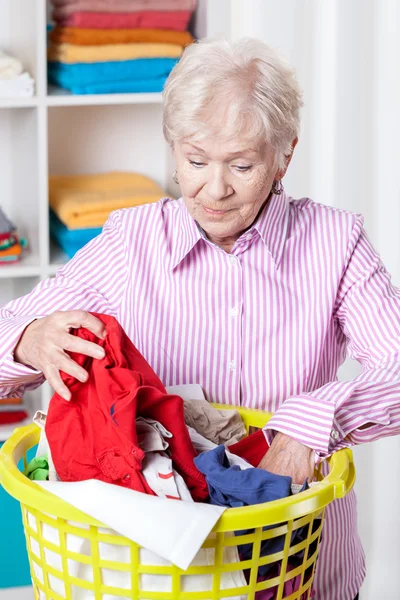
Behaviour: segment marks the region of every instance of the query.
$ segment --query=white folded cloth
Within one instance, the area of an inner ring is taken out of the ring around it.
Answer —
[[[7,80],[12,79],[20,75],[23,71],[23,65],[21,61],[11,56],[7,55],[4,51],[0,50],[0,80]]]
[[[12,79],[2,79],[0,76],[0,97],[32,97],[34,94],[34,81],[30,75],[26,72],[22,74],[17,76]]]

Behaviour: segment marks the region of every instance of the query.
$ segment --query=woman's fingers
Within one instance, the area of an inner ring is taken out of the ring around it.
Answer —
[[[43,373],[46,379],[55,392],[56,392],[63,398],[69,401],[71,398],[71,393],[67,387],[63,382],[58,368],[53,364],[48,363],[44,369],[43,368]]]
[[[62,380],[60,370],[82,382],[87,380],[88,374],[85,369],[76,363],[66,352],[72,352],[86,355],[99,360],[104,357],[105,353],[102,347],[95,343],[70,334],[69,329],[83,327],[91,332],[100,339],[105,339],[106,329],[102,321],[90,313],[79,310],[73,311],[57,311],[46,317],[36,319],[25,329],[14,351],[15,360],[41,371],[55,391],[64,398],[70,399],[70,392]]]
[[[86,382],[88,378],[88,374],[86,370],[77,363],[71,359],[68,355],[62,352],[59,352],[53,363],[58,369],[69,375],[82,382]]]
[[[91,357],[96,359],[100,359],[104,357],[105,353],[102,347],[97,344],[83,339],[65,332],[61,334],[59,341],[59,347],[63,349],[71,352],[80,353]]]
[[[103,339],[106,334],[106,328],[102,321],[90,313],[88,312],[78,310],[76,311],[69,311],[64,313],[66,321],[66,326],[70,328],[75,328],[83,327],[87,329],[99,338]]]

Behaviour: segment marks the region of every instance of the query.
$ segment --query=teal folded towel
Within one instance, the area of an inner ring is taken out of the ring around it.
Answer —
[[[134,60],[93,63],[87,64],[82,63],[68,64],[57,62],[48,62],[48,76],[49,82],[69,90],[76,94],[103,93],[159,92],[163,89],[166,79],[178,60],[174,58],[146,58]]]
[[[50,210],[50,235],[68,256],[70,258],[72,258],[78,250],[79,250],[95,237],[101,233],[102,229],[101,227],[70,230],[60,221],[54,212]]]

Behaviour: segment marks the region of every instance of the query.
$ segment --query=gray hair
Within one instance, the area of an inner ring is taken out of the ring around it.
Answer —
[[[302,93],[293,70],[276,51],[257,39],[245,38],[232,42],[220,39],[206,38],[187,47],[178,63],[168,77],[163,94],[164,107],[163,124],[164,137],[171,146],[177,141],[189,138],[203,138],[209,134],[216,135],[216,127],[220,132],[219,137],[226,139],[241,135],[261,145],[270,145],[275,152],[276,164],[281,169],[285,164],[285,156],[291,155],[291,143],[299,134]],[[221,111],[223,111],[223,125],[221,128]]]

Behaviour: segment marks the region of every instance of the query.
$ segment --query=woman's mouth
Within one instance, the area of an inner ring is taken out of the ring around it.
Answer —
[[[221,216],[226,214],[231,211],[229,210],[216,210],[206,207],[203,204],[203,208],[205,212],[211,215],[217,216]]]

